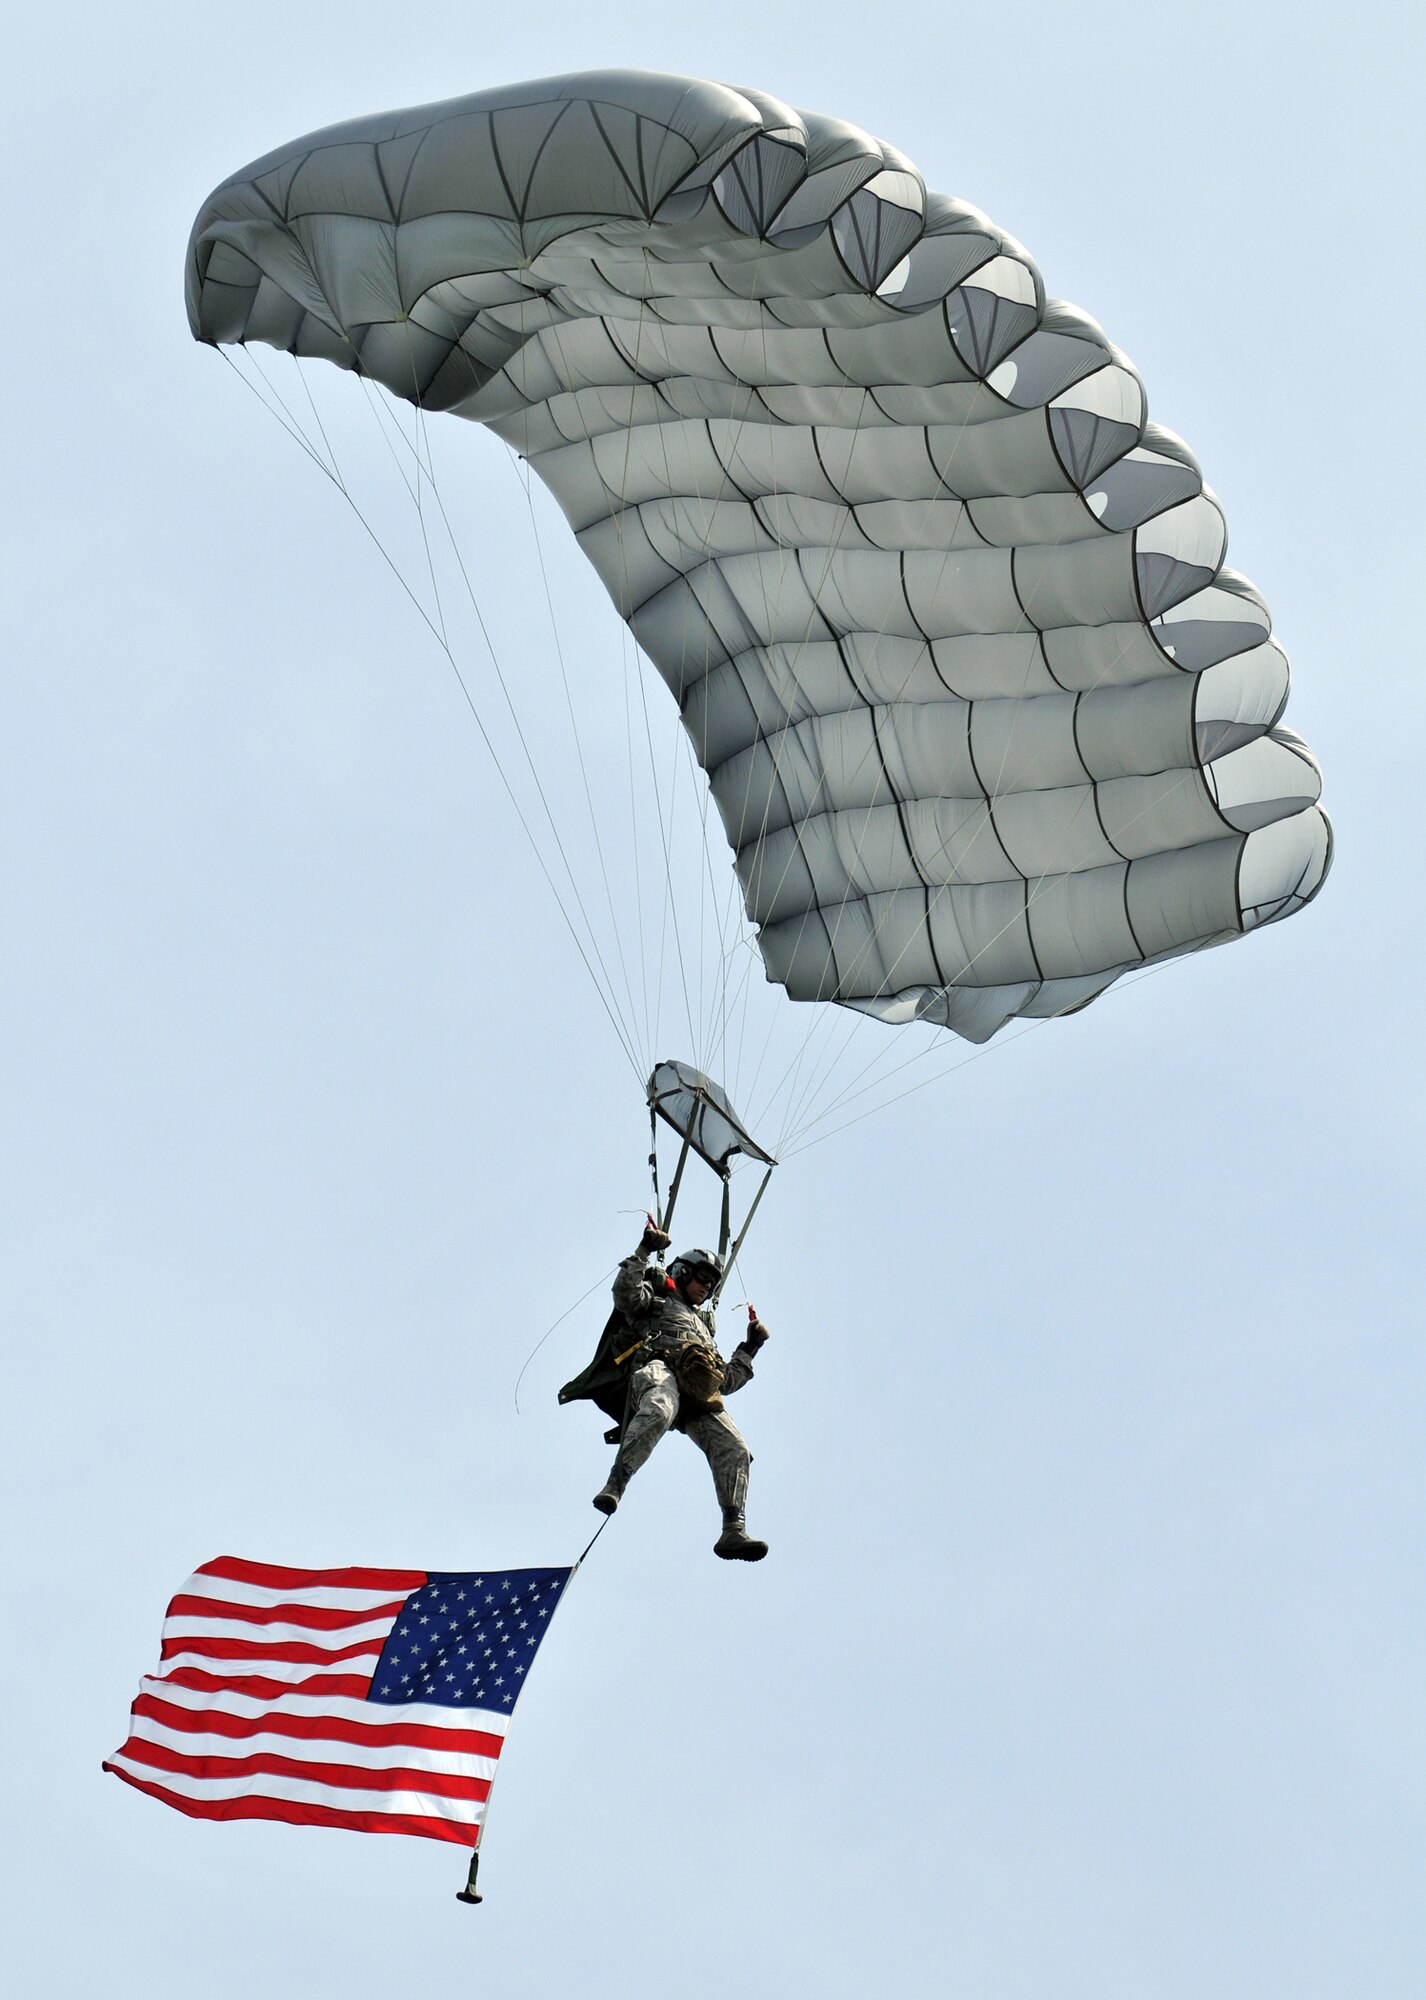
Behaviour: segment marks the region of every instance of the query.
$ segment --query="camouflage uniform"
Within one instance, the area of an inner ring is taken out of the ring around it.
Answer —
[[[638,1251],[621,1262],[613,1288],[614,1302],[642,1343],[632,1375],[621,1444],[611,1477],[621,1486],[642,1466],[666,1431],[677,1421],[709,1461],[720,1505],[743,1513],[751,1456],[743,1438],[725,1410],[698,1411],[684,1401],[669,1358],[688,1341],[697,1341],[716,1352],[714,1314],[686,1303],[659,1267],[651,1271]],[[741,1344],[722,1368],[722,1392],[730,1395],[753,1378],[752,1355]]]

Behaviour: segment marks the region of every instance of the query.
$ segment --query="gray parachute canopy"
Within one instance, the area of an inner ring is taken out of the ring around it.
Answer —
[[[1186,445],[1148,421],[1140,378],[1087,315],[1050,299],[1028,254],[967,203],[930,192],[905,156],[846,123],[800,112],[758,91],[621,70],[557,78],[351,122],[282,146],[220,185],[197,218],[187,259],[189,320],[201,341],[265,343],[362,372],[402,399],[485,423],[527,457],[559,502],[611,596],[675,696],[721,813],[768,974],[798,1000],[838,1001],[889,1021],[927,1018],[980,1042],[1015,1015],[1054,1015],[1084,1004],[1129,969],[1230,939],[1302,908],[1324,880],[1332,847],[1314,758],[1280,719],[1289,672],[1256,589],[1224,566],[1225,522]]]

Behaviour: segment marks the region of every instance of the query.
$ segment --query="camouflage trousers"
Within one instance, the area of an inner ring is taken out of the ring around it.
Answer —
[[[625,1420],[621,1445],[612,1471],[621,1487],[645,1462],[680,1412],[680,1389],[671,1367],[653,1358],[633,1371],[629,1392],[629,1413]],[[686,1433],[708,1459],[720,1505],[743,1512],[751,1455],[742,1436],[725,1410],[685,1418]]]

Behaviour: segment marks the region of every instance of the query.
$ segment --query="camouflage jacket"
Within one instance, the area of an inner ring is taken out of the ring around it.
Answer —
[[[629,1325],[631,1337],[640,1339],[646,1357],[658,1358],[687,1341],[698,1341],[716,1350],[716,1320],[712,1310],[695,1308],[684,1300],[660,1266],[650,1266],[639,1251],[622,1260],[613,1287],[614,1304]],[[731,1393],[745,1385],[754,1375],[751,1355],[741,1345],[724,1365],[723,1393]]]

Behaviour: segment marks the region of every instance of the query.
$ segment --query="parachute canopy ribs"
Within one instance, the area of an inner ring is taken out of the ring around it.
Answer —
[[[1283,719],[1290,669],[1260,593],[1228,566],[1225,516],[1187,443],[1151,418],[1139,373],[1092,317],[1050,295],[1029,253],[975,206],[931,189],[899,149],[841,120],[802,111],[760,91],[645,71],[614,70],[545,79],[354,121],[292,141],[223,181],[196,218],[186,288],[191,329],[203,342],[265,344],[357,372],[427,413],[448,411],[491,428],[548,487],[620,614],[676,701],[727,839],[767,977],[800,1003],[837,1003],[892,1025],[921,1020],[984,1043],[1010,1020],[1077,1012],[1128,972],[1247,935],[1300,911],[1319,892],[1333,854],[1316,759]],[[737,1149],[766,1160],[708,1091],[696,1149],[726,1160],[713,1112],[728,1118]],[[1252,357],[1226,375],[1247,398]]]

